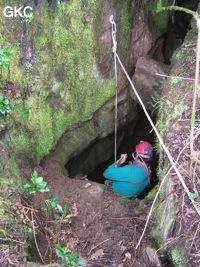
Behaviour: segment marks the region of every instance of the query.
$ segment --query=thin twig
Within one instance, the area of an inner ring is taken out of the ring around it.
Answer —
[[[191,249],[193,245],[193,244],[199,230],[200,222],[199,222],[196,230],[191,244],[190,247]]]
[[[40,251],[38,245],[36,237],[35,228],[34,224],[33,211],[31,210],[32,225],[33,232],[35,244],[39,255],[41,260],[44,265],[45,263],[43,259]]]
[[[89,255],[93,250],[101,245],[106,242],[110,240],[110,239],[110,238],[103,241],[97,245],[93,247],[92,247],[88,254]]]
[[[0,238],[1,242],[2,241],[8,242],[6,241],[11,242],[16,242],[21,244],[25,244],[25,242],[22,242],[14,239],[8,238]]]
[[[113,266],[107,265],[106,265],[94,262],[89,262],[89,265],[91,263],[92,264],[103,267],[111,267]]]
[[[194,81],[196,79],[191,78],[176,76],[171,76],[158,73],[155,73],[156,75],[169,78],[178,78],[188,80]]]
[[[25,206],[19,203],[20,204],[16,203],[15,206],[19,206],[18,207],[26,209],[31,211],[38,212],[38,210],[36,210],[36,209]]]
[[[117,218],[116,216],[116,218],[114,217],[109,219],[116,220],[121,220],[134,219],[142,220],[142,221],[146,219],[143,217],[121,217]]]

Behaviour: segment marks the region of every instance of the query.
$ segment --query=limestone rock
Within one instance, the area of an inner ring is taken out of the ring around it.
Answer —
[[[51,156],[58,162],[63,166],[67,163],[69,159],[74,158],[93,141],[93,145],[95,143],[94,141],[98,139],[97,145],[92,148],[88,153],[87,157],[83,156],[81,159],[81,163],[79,167],[77,165],[75,161],[75,168],[81,168],[79,173],[85,173],[86,168],[88,173],[88,171],[92,171],[99,163],[109,159],[113,152],[114,142],[114,138],[112,137],[109,139],[102,139],[113,132],[114,132],[114,116],[115,108],[114,110],[115,97],[106,102],[107,103],[94,113],[92,118],[85,122],[77,124],[72,130],[66,131],[58,143],[54,151],[52,151]],[[118,130],[122,129],[127,123],[136,119],[137,115],[138,107],[137,103],[133,101],[127,97],[127,92],[125,91],[121,91],[118,97]],[[123,136],[123,131],[118,139],[120,144],[120,141]],[[95,157],[95,161],[93,160]],[[134,128],[134,122],[133,125]]]
[[[168,66],[158,62],[152,59],[144,58],[146,57],[142,57],[138,59],[136,66],[136,70],[132,80],[140,96],[144,102],[145,106],[150,110],[152,110],[153,109],[152,104],[152,96],[159,95],[161,94],[161,88],[163,79],[164,78],[155,74],[157,73],[164,74],[164,75],[168,74]],[[138,102],[138,100],[132,90],[131,88],[130,90],[130,94],[133,99]]]
[[[92,183],[92,185],[86,189],[84,190],[87,191],[87,194],[93,201],[98,200],[98,201],[102,198],[104,189],[103,188],[100,184],[96,183]]]
[[[151,266],[160,267],[162,267],[162,264],[156,252],[156,250],[150,247],[147,247],[145,251],[146,255],[147,254],[149,261],[151,264]]]
[[[144,16],[141,10],[138,15],[134,17],[133,21],[132,36],[130,54],[130,63],[132,67],[134,67],[139,57],[143,56],[148,53],[152,46],[152,36],[150,32],[147,24],[144,20]]]

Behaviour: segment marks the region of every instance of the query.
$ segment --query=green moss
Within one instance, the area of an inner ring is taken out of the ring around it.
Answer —
[[[162,30],[166,30],[168,26],[169,20],[173,13],[172,11],[164,11],[160,12],[160,9],[161,7],[170,6],[174,4],[174,0],[162,0],[152,1],[144,0],[146,13],[150,14],[154,21],[155,21],[155,25],[159,25]]]
[[[54,137],[52,123],[52,111],[48,103],[39,97],[33,95],[29,98],[28,103],[32,108],[30,111],[30,115],[28,120],[27,122],[27,126],[28,130],[34,133],[34,137],[32,140],[32,145],[35,151],[35,155],[36,161],[39,161],[43,155],[45,155],[49,153],[54,144]]]
[[[170,255],[171,253],[171,257],[173,264],[174,262],[175,267],[180,267],[184,265],[182,265],[183,259],[183,252],[184,251],[180,250],[180,248],[174,248],[173,250],[172,248]]]
[[[175,58],[178,59],[179,59],[183,58],[183,54],[182,54],[179,52],[175,54]]]
[[[13,82],[19,82],[21,93],[26,94],[25,98],[16,99],[12,101],[14,109],[7,124],[10,131],[10,138],[17,152],[21,152],[35,163],[37,163],[54,148],[59,139],[63,134],[67,130],[79,122],[86,121],[91,118],[92,114],[104,104],[115,92],[115,87],[113,79],[103,79],[98,72],[94,55],[96,48],[93,25],[97,13],[102,11],[98,9],[102,2],[98,0],[91,0],[89,6],[85,0],[78,0],[76,1],[62,1],[58,6],[53,9],[46,3],[38,10],[30,27],[30,33],[27,31],[27,37],[33,47],[34,55],[34,61],[33,68],[30,74],[23,73],[20,58],[22,57],[21,52],[21,45],[19,41],[14,44],[11,35],[7,34],[1,36],[3,46],[9,45],[9,48],[16,49],[13,60],[13,70],[11,69],[11,78]],[[124,64],[127,65],[130,30],[129,5],[130,1],[127,0],[122,3],[117,1],[113,1],[112,5],[117,5],[119,36],[120,40],[118,46]],[[48,99],[53,93],[55,97],[61,97],[66,107],[60,106],[56,110],[48,103]],[[21,117],[20,110],[25,107],[31,107],[28,118]],[[24,25],[19,24],[18,37],[22,34]],[[30,96],[26,97],[30,91],[32,92]]]
[[[9,80],[13,82],[20,82],[22,79],[22,72],[20,68],[18,67],[19,63],[19,58],[21,57],[21,53],[19,45],[19,43],[13,43],[12,45],[4,40],[5,41],[0,40],[0,48],[3,49],[11,49],[15,51],[11,57],[9,71],[4,69],[2,71],[1,81],[7,81]]]
[[[127,0],[123,2],[123,6],[120,10],[118,15],[117,28],[119,32],[120,40],[119,39],[120,47],[120,55],[126,69],[128,66],[129,58],[129,54],[128,52],[130,48],[130,39],[131,35],[130,34],[131,30],[130,15],[129,8],[130,10],[130,2],[131,1]]]
[[[173,77],[172,79],[171,77],[169,82],[171,86],[172,86],[180,82],[181,80],[182,82],[182,78],[177,77]]]
[[[53,112],[53,122],[54,136],[55,140],[58,140],[65,131],[67,123],[67,117],[64,110],[55,110],[57,111]]]

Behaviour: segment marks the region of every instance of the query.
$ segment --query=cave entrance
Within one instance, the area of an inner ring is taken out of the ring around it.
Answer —
[[[98,142],[103,139],[95,141],[78,155],[75,157],[69,160],[65,166],[71,178],[76,177],[80,175],[86,175],[89,180],[100,183],[104,183],[105,179],[102,174],[107,167],[114,162],[114,134],[110,134],[109,136],[105,137],[101,147],[101,153],[107,153],[107,147],[102,145],[106,142],[106,138],[113,146],[113,153],[108,160],[103,161],[99,164],[93,169],[90,168],[91,155],[90,157],[91,150],[94,155],[94,151],[98,149]],[[121,141],[117,151],[117,158],[119,158],[121,154],[128,154],[127,162],[132,159],[132,154],[135,150],[135,146],[142,140],[150,142],[153,145],[155,145],[155,136],[151,126],[142,108],[140,108],[137,119],[136,123],[132,121],[123,129],[119,131],[119,136],[121,136],[121,132],[124,131],[124,137]],[[154,156],[152,161],[150,165],[152,171],[152,175],[151,186],[147,190],[143,191],[141,197],[143,197],[158,183],[157,173],[158,159],[158,155],[154,148]],[[156,121],[156,115],[153,115],[152,117],[154,124]],[[97,160],[93,155],[92,160],[95,161]],[[87,170],[87,163],[89,167]]]
[[[187,13],[183,11],[179,11],[175,10],[177,11],[173,11],[171,19],[169,22],[168,30],[164,35],[159,37],[157,41],[157,44],[148,53],[151,58],[164,63],[165,64],[170,65],[173,54],[176,49],[181,46],[184,41],[185,37],[187,33],[191,28],[191,25],[192,15]],[[175,6],[181,7],[194,11],[196,11],[198,6],[199,0],[178,0],[174,1]],[[159,44],[159,42],[161,44],[161,48]]]

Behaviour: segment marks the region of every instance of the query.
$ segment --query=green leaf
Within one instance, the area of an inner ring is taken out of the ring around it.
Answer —
[[[13,50],[8,49],[4,51],[4,54],[6,57],[10,57],[14,52],[14,50]]]
[[[0,111],[3,115],[4,114],[7,112],[3,109],[0,109]]]
[[[61,205],[57,204],[57,208],[60,213],[63,214],[63,209]]]
[[[2,96],[0,96],[0,103],[4,101],[4,97]]]
[[[190,192],[189,194],[189,198],[193,200],[197,198],[197,195],[194,193]]]
[[[11,111],[10,106],[5,106],[7,112],[10,112]]]
[[[30,188],[29,191],[30,194],[35,193],[37,191],[33,188]]]
[[[9,67],[9,63],[5,62],[4,61],[2,65],[3,67],[3,68],[7,70]]]
[[[29,114],[29,109],[25,108],[24,107],[21,111],[22,116],[27,117]]]
[[[64,252],[64,248],[60,246],[62,245],[58,244],[56,246],[56,253],[59,257],[64,258],[65,254]]]
[[[25,184],[24,187],[26,189],[31,187],[31,185],[29,184]]]
[[[41,192],[49,192],[50,191],[49,187],[47,187],[41,190],[44,190]]]
[[[8,99],[4,99],[3,102],[3,104],[8,105],[9,104],[9,100]]]
[[[58,220],[60,219],[60,215],[56,214],[54,214],[55,219]]]
[[[38,184],[42,184],[43,182],[43,177],[37,177],[36,180],[37,185]]]
[[[50,190],[47,186],[46,188],[42,188],[38,189],[38,191],[43,192],[49,192]]]
[[[85,265],[89,262],[87,260],[83,258],[79,258],[77,264],[81,265]]]
[[[57,256],[62,258],[63,260],[64,257],[63,252],[58,249],[56,249],[56,252]]]
[[[37,176],[38,178],[38,173],[35,171],[34,171],[31,179],[34,184],[36,184]]]
[[[41,181],[43,182],[37,183],[37,187],[43,189],[44,189],[47,184],[45,181]]]

